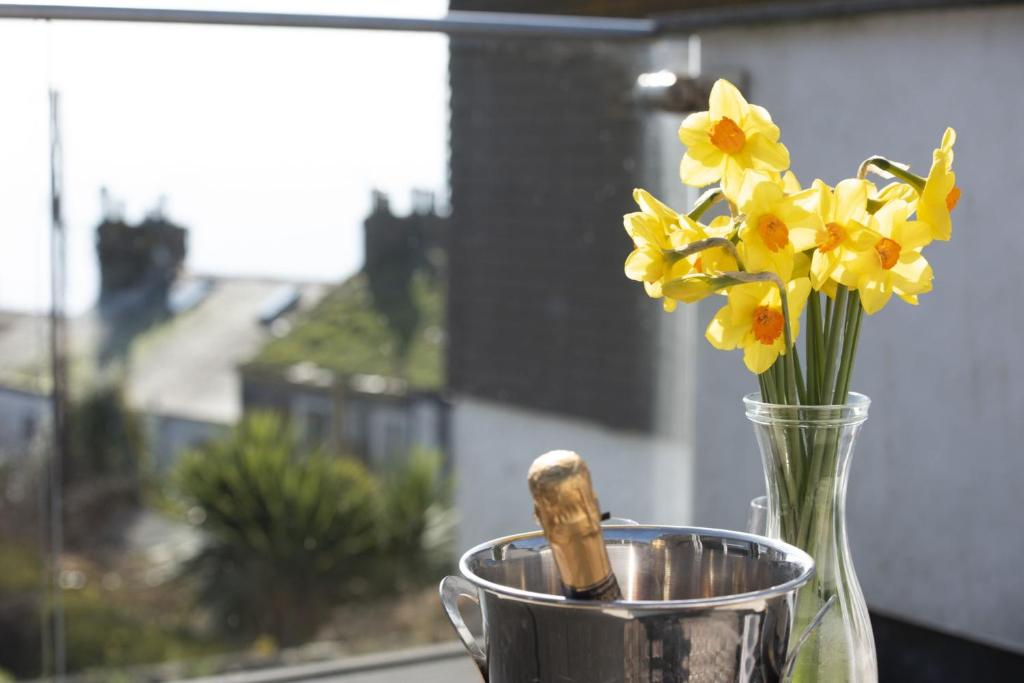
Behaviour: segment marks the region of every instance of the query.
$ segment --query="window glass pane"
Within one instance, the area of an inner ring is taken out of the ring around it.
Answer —
[[[21,646],[0,653],[0,669],[19,679],[65,671],[156,680],[346,656],[452,640],[452,632],[437,604],[436,581],[455,570],[456,550],[496,536],[535,528],[525,484],[526,466],[542,450],[569,445],[585,451],[603,477],[621,449],[652,444],[651,364],[640,340],[654,337],[652,308],[619,273],[628,244],[615,217],[630,209],[627,188],[637,181],[644,136],[631,87],[645,60],[642,44],[552,39],[449,38],[433,34],[140,24],[0,21],[0,56],[25,67],[0,73],[0,89],[13,105],[0,112],[0,142],[10,153],[0,165],[4,248],[0,254],[0,481],[0,563],[0,636]],[[49,90],[53,88],[59,107],[60,208],[66,235],[67,449],[54,434],[48,310],[51,304]],[[622,511],[627,497],[609,490],[605,504]],[[369,12],[367,3],[336,11]],[[51,483],[49,464],[63,469]]]

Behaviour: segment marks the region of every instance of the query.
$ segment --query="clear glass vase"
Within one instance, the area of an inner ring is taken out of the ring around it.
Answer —
[[[793,678],[794,682],[873,683],[878,680],[874,641],[866,604],[853,567],[846,531],[845,504],[850,460],[860,425],[866,420],[870,401],[865,395],[850,393],[844,406],[797,406],[762,403],[758,393],[744,397],[747,418],[753,422],[765,473],[768,500],[767,535],[803,548],[816,560],[816,577],[799,593],[794,633],[800,633],[829,599],[836,598],[819,625],[800,649]]]

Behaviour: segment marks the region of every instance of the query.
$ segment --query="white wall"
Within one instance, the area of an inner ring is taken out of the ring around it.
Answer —
[[[455,401],[452,416],[453,455],[456,477],[456,506],[461,516],[457,546],[463,550],[489,539],[536,528],[526,476],[530,464],[536,456],[553,449],[570,449],[581,453],[587,460],[602,508],[615,515],[647,522],[663,519],[658,508],[673,497],[662,495],[660,501],[651,493],[660,470],[657,464],[669,452],[674,460],[679,460],[679,449],[650,436],[606,429],[596,423],[551,415],[498,403],[464,397]]]
[[[953,241],[926,249],[936,274],[935,289],[916,309],[897,301],[864,322],[853,389],[868,393],[875,401],[854,457],[848,509],[854,558],[869,604],[878,610],[944,630],[1024,651],[1024,527],[1020,501],[1024,483],[1024,370],[1019,349],[1024,338],[1024,306],[1019,301],[1024,234],[1016,206],[1024,173],[1024,7],[884,14],[753,28],[725,28],[702,33],[704,74],[748,72],[748,98],[767,107],[780,125],[798,176],[807,183],[818,175],[831,183],[854,174],[861,159],[875,152],[908,162],[924,173],[946,124],[958,130],[955,169],[963,194],[955,213]],[[717,352],[702,342],[698,350],[696,521],[707,525],[743,527],[748,500],[764,489],[752,432],[743,415],[739,397],[757,384],[743,368],[739,354]],[[658,49],[668,60],[685,56],[685,41],[663,43]],[[710,303],[700,309],[700,325],[706,323],[715,308]]]

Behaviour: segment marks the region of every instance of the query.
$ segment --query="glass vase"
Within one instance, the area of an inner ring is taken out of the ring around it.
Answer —
[[[800,649],[794,672],[793,681],[840,683],[844,682],[873,683],[878,680],[874,641],[866,604],[856,576],[847,539],[845,505],[849,468],[853,449],[861,424],[866,420],[870,401],[865,395],[850,393],[844,406],[798,406],[763,403],[759,393],[745,397],[746,416],[753,423],[765,473],[768,507],[766,534],[805,549],[816,561],[816,577],[799,592],[794,633],[800,633],[830,599],[835,599],[819,625]]]

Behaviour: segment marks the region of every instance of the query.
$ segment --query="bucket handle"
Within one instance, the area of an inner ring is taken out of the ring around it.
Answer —
[[[485,682],[488,680],[487,667],[487,658],[483,649],[465,623],[458,604],[458,597],[464,597],[472,601],[479,607],[480,603],[479,595],[474,585],[463,577],[450,575],[444,577],[441,581],[439,589],[441,602],[448,618],[469,654],[477,665]]]
[[[806,642],[813,632],[821,623],[826,614],[836,601],[837,595],[833,594],[819,610],[811,621],[801,634],[795,645],[787,657],[784,666],[782,680],[787,681],[791,680],[793,675],[793,671],[799,651]]]
[[[625,526],[639,526],[639,522],[628,518],[620,517],[613,517],[609,516],[601,521],[602,526],[616,525]]]

